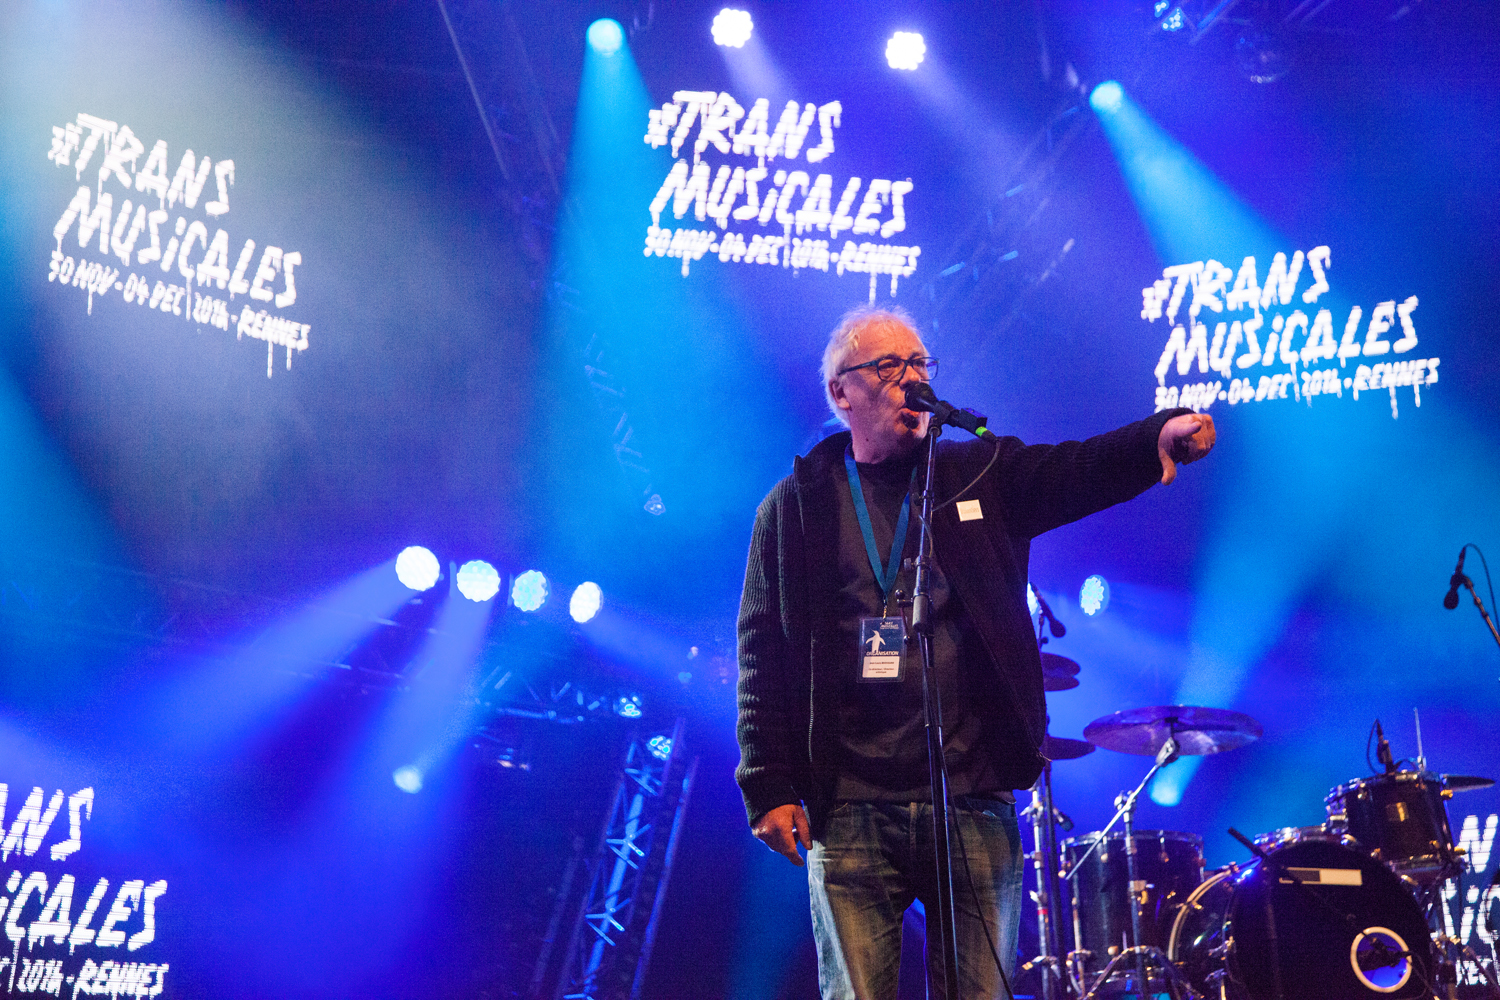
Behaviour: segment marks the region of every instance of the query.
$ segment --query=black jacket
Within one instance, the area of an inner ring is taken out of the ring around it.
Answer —
[[[829,703],[838,686],[829,673],[838,636],[838,488],[850,435],[844,431],[818,443],[762,501],[754,525],[738,623],[738,735],[742,756],[736,772],[751,823],[778,805],[806,802],[815,835],[821,830],[834,788],[837,705]],[[1039,748],[1047,726],[1040,659],[1026,600],[1030,540],[1036,535],[1139,495],[1161,478],[1157,441],[1163,423],[1185,410],[1172,410],[1082,442],[1027,446],[1014,437],[1000,438],[995,465],[965,497],[979,500],[983,517],[962,522],[953,504],[935,514],[933,529],[934,554],[996,667],[997,696],[977,706],[987,725],[1021,725],[1030,746]],[[935,491],[939,502],[954,494],[981,472],[997,445],[977,439],[940,442]],[[1044,766],[1038,751],[1030,759],[998,762],[1015,789],[1029,787]]]

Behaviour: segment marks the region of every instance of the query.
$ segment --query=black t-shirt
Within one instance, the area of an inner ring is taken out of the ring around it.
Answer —
[[[902,570],[886,606],[871,565],[846,478],[841,475],[839,529],[839,616],[842,674],[839,696],[839,764],[835,798],[845,800],[930,801],[931,795],[924,721],[920,648],[909,626],[920,532],[917,509],[910,513]],[[995,675],[987,652],[947,584],[939,565],[932,574],[933,652],[941,699],[950,789],[954,795],[1002,794],[1009,791],[995,765],[1012,740],[984,725],[974,712],[971,686]],[[887,560],[903,501],[924,448],[910,454],[872,465],[857,465],[879,556]],[[887,616],[904,616],[909,638],[902,681],[861,682],[860,619]]]

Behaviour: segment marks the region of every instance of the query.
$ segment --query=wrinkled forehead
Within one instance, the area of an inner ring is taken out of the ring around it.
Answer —
[[[886,356],[906,357],[926,354],[925,346],[914,330],[902,321],[892,317],[880,317],[858,328],[850,338],[851,344],[846,364],[854,364]]]

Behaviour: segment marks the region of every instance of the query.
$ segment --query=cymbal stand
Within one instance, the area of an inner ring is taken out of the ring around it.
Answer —
[[[1145,997],[1149,991],[1148,965],[1157,964],[1165,971],[1169,982],[1184,988],[1188,996],[1197,997],[1196,993],[1162,952],[1154,946],[1142,945],[1143,931],[1142,907],[1144,890],[1137,868],[1137,850],[1134,838],[1133,817],[1139,796],[1159,771],[1179,757],[1180,747],[1174,736],[1169,736],[1157,753],[1153,765],[1139,785],[1133,790],[1116,798],[1117,812],[1089,847],[1062,876],[1064,882],[1074,879],[1087,859],[1104,843],[1111,829],[1118,823],[1123,825],[1131,906],[1131,944],[1112,959],[1088,989],[1083,1000],[1092,1000],[1125,958],[1133,958],[1140,997]]]
[[[1034,849],[1031,859],[1036,877],[1036,899],[1039,954],[1021,967],[1027,971],[1040,966],[1042,975],[1042,1000],[1058,1000],[1061,974],[1054,902],[1060,898],[1052,878],[1057,870],[1055,859],[1056,847],[1051,779],[1051,762],[1048,761],[1032,790],[1032,802],[1026,810],[1032,820]]]

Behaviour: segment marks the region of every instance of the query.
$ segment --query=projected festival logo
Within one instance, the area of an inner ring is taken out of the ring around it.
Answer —
[[[92,316],[96,300],[117,293],[123,305],[158,312],[163,323],[179,320],[266,342],[268,379],[272,375],[275,347],[285,347],[288,370],[294,351],[307,351],[310,326],[282,314],[297,301],[295,270],[302,262],[301,253],[266,245],[256,257],[256,240],[244,239],[232,270],[230,233],[217,225],[230,210],[229,195],[236,178],[232,159],[196,158],[192,149],[185,150],[171,173],[168,143],[158,139],[149,152],[128,126],[81,112],[74,122],[52,127],[52,142],[46,158],[58,168],[71,167],[80,185],[56,222],[48,281],[84,294],[88,314]],[[77,257],[68,253],[68,234],[76,234]],[[97,163],[90,183],[84,183],[86,170]],[[234,299],[247,297],[236,314]]]
[[[1154,283],[1144,288],[1141,318],[1153,324],[1164,318],[1170,331],[1156,366],[1155,410],[1181,406],[1204,412],[1219,401],[1234,405],[1291,399],[1310,405],[1321,396],[1360,398],[1361,394],[1387,390],[1393,419],[1399,416],[1397,389],[1410,389],[1419,408],[1422,387],[1438,382],[1439,357],[1412,358],[1419,341],[1413,314],[1419,305],[1417,295],[1375,303],[1366,320],[1364,306],[1350,305],[1336,334],[1333,309],[1317,307],[1322,296],[1329,291],[1330,246],[1318,246],[1305,253],[1275,254],[1261,284],[1255,257],[1245,257],[1237,273],[1215,259],[1168,266]],[[1220,377],[1213,380],[1186,381],[1209,373]],[[1186,384],[1168,385],[1167,378],[1174,374]]]
[[[808,165],[821,164],[835,153],[834,131],[841,125],[842,105],[837,101],[819,105],[789,101],[771,129],[769,99],[756,99],[748,112],[728,93],[677,91],[671,101],[650,112],[644,141],[655,149],[669,144],[675,161],[648,208],[653,221],[646,231],[644,255],[679,258],[684,277],[693,262],[713,254],[722,262],[869,275],[869,300],[874,301],[878,277],[888,275],[894,297],[900,279],[914,274],[921,248],[886,242],[906,229],[905,198],[914,189],[911,180],[849,178],[836,190],[833,174],[797,169],[799,155]],[[670,209],[672,218],[712,222],[715,228],[661,226],[662,214]],[[746,161],[715,166],[703,158],[710,152]],[[818,142],[809,146],[809,135],[816,125]]]
[[[0,918],[10,946],[9,955],[0,955],[0,988],[11,994],[46,994],[69,997],[107,995],[112,999],[161,995],[169,964],[141,960],[137,953],[156,939],[156,909],[169,884],[164,880],[98,878],[91,886],[57,867],[70,865],[83,845],[83,824],[92,818],[95,799],[93,787],[66,794],[61,788],[48,796],[42,787],[32,787],[7,825],[7,784],[0,783],[0,862],[12,867],[0,896]]]

